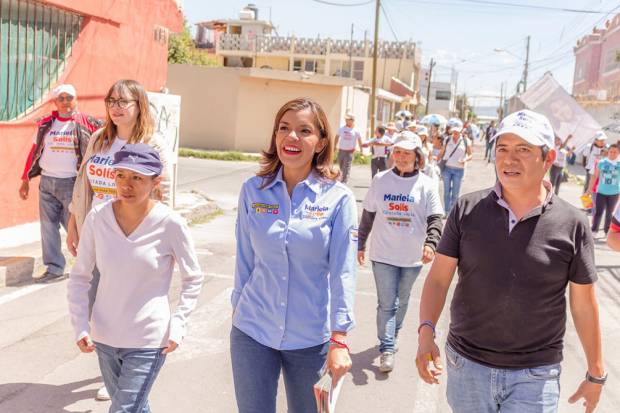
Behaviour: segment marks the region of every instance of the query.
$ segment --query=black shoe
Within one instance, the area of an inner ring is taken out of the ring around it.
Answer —
[[[41,277],[33,279],[35,283],[47,283],[61,280],[65,278],[65,274],[55,274],[48,271],[46,271]]]

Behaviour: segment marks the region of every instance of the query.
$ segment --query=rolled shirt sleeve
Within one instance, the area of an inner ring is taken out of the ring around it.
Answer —
[[[173,221],[176,227],[175,241],[173,244],[173,253],[181,275],[182,279],[180,295],[178,303],[171,316],[169,339],[180,345],[186,333],[187,319],[196,306],[204,278],[195,250],[194,244],[188,227],[184,219],[179,217],[177,220]]]
[[[352,329],[355,323],[353,314],[356,283],[356,255],[358,243],[357,224],[357,211],[355,199],[353,193],[348,193],[343,199],[341,206],[334,218],[329,249],[330,287],[330,323],[332,331],[346,332]]]

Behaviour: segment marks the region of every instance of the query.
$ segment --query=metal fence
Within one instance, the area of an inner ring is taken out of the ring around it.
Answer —
[[[24,115],[36,105],[59,77],[66,61],[70,57],[72,46],[79,35],[82,24],[82,16],[29,0],[0,0],[0,121],[12,120]]]

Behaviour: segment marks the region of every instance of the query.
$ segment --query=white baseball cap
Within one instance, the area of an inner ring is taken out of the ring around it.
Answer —
[[[404,131],[400,133],[393,145],[393,147],[398,147],[407,150],[413,150],[417,148],[422,148],[422,143],[421,138],[416,134],[412,132],[408,131]]]
[[[428,130],[425,126],[421,126],[421,125],[417,127],[416,132],[418,136],[419,136],[423,135],[428,137],[429,135]]]
[[[453,132],[455,131],[460,132],[463,130],[463,123],[460,119],[456,118],[450,118],[446,124],[450,127],[450,131]]]
[[[555,135],[551,124],[547,117],[543,115],[529,110],[525,109],[513,113],[505,117],[500,124],[496,133],[492,138],[492,141],[504,134],[512,133],[520,137],[529,143],[536,146],[545,146],[549,148],[554,148],[555,139]]]
[[[55,99],[63,93],[65,93],[71,96],[76,97],[77,97],[77,95],[76,90],[74,86],[70,84],[61,84],[54,88],[52,92],[52,93]]]
[[[345,120],[351,119],[349,120],[355,120],[355,115],[353,113],[347,112],[345,115]]]
[[[604,131],[600,130],[595,133],[594,138],[596,140],[600,140],[604,141],[608,139],[608,138]]]

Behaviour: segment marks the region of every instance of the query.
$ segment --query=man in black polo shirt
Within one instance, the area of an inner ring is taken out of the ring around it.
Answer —
[[[559,379],[566,320],[565,289],[569,287],[571,313],[586,356],[588,368],[586,378],[569,400],[572,404],[583,397],[587,412],[595,411],[606,376],[602,360],[600,330],[594,284],[597,278],[594,260],[594,245],[586,216],[554,194],[550,184],[542,179],[555,160],[553,129],[546,117],[524,109],[503,119],[496,134],[496,155],[495,164],[498,181],[494,188],[469,194],[460,198],[449,217],[433,264],[424,286],[420,308],[419,346],[416,363],[420,377],[428,383],[437,383],[443,368],[439,350],[434,340],[435,326],[441,314],[454,273],[458,265],[459,275],[451,305],[451,321],[446,348],[448,401],[454,412],[505,413],[556,412],[559,398]]]

